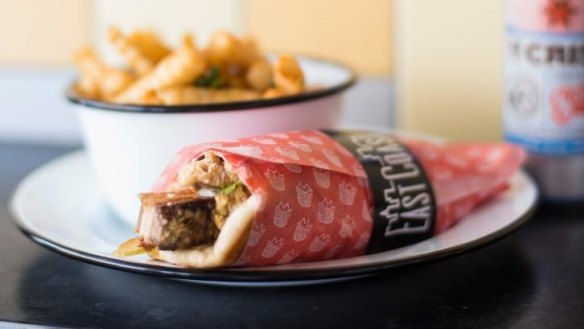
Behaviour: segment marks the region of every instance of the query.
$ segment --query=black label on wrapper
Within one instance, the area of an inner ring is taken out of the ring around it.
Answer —
[[[434,229],[436,216],[436,203],[430,182],[420,163],[409,149],[395,137],[386,133],[359,131],[323,131],[351,152],[363,166],[366,172],[370,183],[374,208],[372,232],[366,252],[371,253],[392,249],[424,240],[431,237]]]

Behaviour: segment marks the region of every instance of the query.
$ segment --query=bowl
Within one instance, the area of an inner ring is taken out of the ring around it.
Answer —
[[[304,56],[297,56],[304,71],[307,85],[320,87],[315,90],[296,95],[279,98],[237,102],[172,106],[154,105],[145,106],[141,105],[116,104],[84,98],[76,94],[72,85],[66,92],[67,99],[75,106],[80,121],[86,148],[97,176],[102,194],[118,215],[131,225],[135,224],[140,205],[137,194],[149,190],[168,163],[179,150],[188,145],[291,130],[305,130],[337,127],[340,117],[344,92],[356,82],[356,74],[347,66],[333,61]]]

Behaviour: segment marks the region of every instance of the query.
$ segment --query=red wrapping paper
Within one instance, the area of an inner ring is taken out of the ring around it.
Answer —
[[[152,192],[162,192],[174,181],[181,166],[207,151],[212,151],[222,156],[233,168],[252,193],[260,196],[262,200],[260,209],[252,226],[246,245],[235,266],[257,266],[358,256],[364,253],[371,234],[373,210],[369,182],[362,166],[350,152],[327,135],[318,131],[295,131],[215,143],[204,144],[186,147],[180,151],[155,184]],[[450,144],[438,145],[425,141],[400,138],[421,163],[432,184],[436,200],[437,212],[434,234],[438,234],[453,225],[478,204],[505,188],[507,181],[523,162],[525,157],[523,150],[509,144]]]

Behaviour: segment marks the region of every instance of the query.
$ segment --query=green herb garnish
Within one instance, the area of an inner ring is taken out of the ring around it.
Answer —
[[[237,187],[242,185],[242,182],[240,181],[237,182],[232,184],[224,188],[220,191],[220,194],[227,195],[231,194],[232,193],[236,190]]]
[[[217,66],[212,66],[201,76],[195,81],[195,85],[199,87],[209,88],[213,88],[215,89],[221,87],[223,84],[223,80],[221,76],[221,69]]]

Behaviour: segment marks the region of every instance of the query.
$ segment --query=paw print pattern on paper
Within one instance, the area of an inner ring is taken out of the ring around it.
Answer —
[[[281,264],[293,262],[349,257],[363,254],[369,241],[372,224],[373,209],[369,186],[362,165],[338,143],[319,131],[292,131],[230,141],[219,144],[205,144],[188,147],[180,151],[175,159],[165,170],[153,190],[162,191],[175,182],[177,173],[182,166],[208,150],[216,153],[238,172],[239,177],[254,195],[261,196],[262,201],[251,225],[245,246],[236,264],[240,266],[255,266]],[[416,140],[404,140],[407,147],[415,154],[431,181],[438,208],[435,233],[446,229],[474,208],[479,203],[505,187],[505,182],[523,160],[524,154],[515,147],[498,144],[487,144],[477,147],[466,144],[438,145]]]
[[[289,203],[279,202],[278,202],[275,208],[274,213],[274,225],[281,228],[286,226],[291,215],[293,210],[291,208]]]

